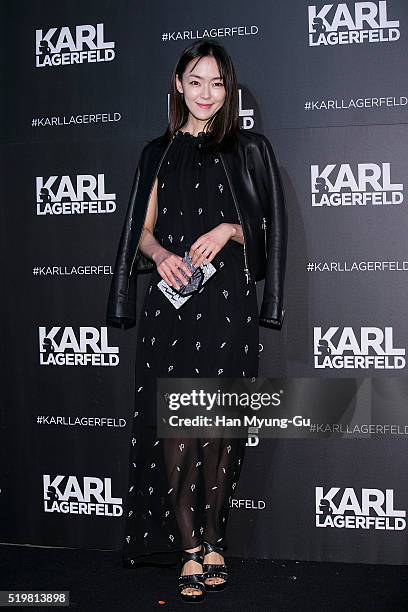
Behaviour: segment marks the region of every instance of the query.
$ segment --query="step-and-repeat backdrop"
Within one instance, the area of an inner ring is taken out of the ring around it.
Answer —
[[[394,413],[405,414],[408,332],[406,316],[408,262],[406,185],[408,178],[407,96],[408,6],[405,0],[325,2],[263,0],[195,3],[146,1],[57,3],[46,0],[40,3],[15,2],[5,8],[2,37],[4,65],[1,148],[3,161],[1,223],[2,245],[2,446],[0,542],[118,550],[123,536],[131,423],[136,329],[122,330],[106,326],[106,303],[119,236],[139,155],[146,142],[164,131],[167,120],[170,73],[179,54],[191,41],[209,36],[224,45],[234,60],[239,83],[241,127],[266,134],[273,146],[282,175],[288,210],[289,231],[285,321],[281,331],[260,328],[260,376],[284,379],[302,404],[327,407],[327,418],[365,405],[368,417],[381,408],[393,426],[375,435],[360,428],[338,435],[265,439],[255,434],[250,437],[244,466],[232,503],[228,533],[230,554],[256,557],[399,564],[408,562],[406,515],[408,496],[406,475],[407,429],[399,427]],[[341,394],[326,391],[332,379],[344,379]],[[139,277],[139,308],[149,274]]]

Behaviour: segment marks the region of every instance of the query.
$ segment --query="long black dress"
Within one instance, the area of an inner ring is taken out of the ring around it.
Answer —
[[[137,337],[135,383],[135,408],[130,449],[128,502],[123,550],[123,564],[129,566],[144,561],[162,562],[169,560],[168,553],[195,547],[204,540],[227,549],[225,533],[230,501],[238,480],[245,452],[246,440],[242,438],[157,438],[152,424],[156,408],[156,377],[243,377],[253,380],[258,376],[259,350],[258,312],[255,281],[247,282],[244,272],[243,246],[230,239],[212,261],[218,272],[180,308],[176,309],[156,286],[161,278],[155,267],[145,296]],[[208,136],[202,132],[197,136],[179,130],[169,149],[158,173],[158,215],[154,235],[167,250],[182,255],[199,236],[223,222],[240,223],[220,157],[206,146]]]

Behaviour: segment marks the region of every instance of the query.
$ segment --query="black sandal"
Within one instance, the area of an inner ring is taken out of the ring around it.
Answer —
[[[201,549],[195,552],[191,552],[183,551],[182,556],[180,573],[178,584],[178,591],[182,599],[185,601],[194,603],[203,601],[206,592],[206,588],[204,582],[204,573],[184,575],[181,574],[182,569],[185,563],[191,560],[195,561],[201,564],[203,563],[203,548],[201,545]],[[188,587],[201,591],[201,594],[193,594],[189,595],[181,592]]]
[[[203,564],[203,568],[205,580],[209,578],[213,578],[217,577],[223,579],[223,582],[209,584],[204,581],[206,590],[211,591],[219,591],[225,588],[227,583],[228,577],[227,568],[225,564]],[[214,545],[204,542],[204,556],[212,552],[223,553],[223,549]]]

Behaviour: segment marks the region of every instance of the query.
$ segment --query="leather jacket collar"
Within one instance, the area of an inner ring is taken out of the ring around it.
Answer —
[[[259,323],[264,326],[280,329],[284,319],[283,297],[287,244],[287,215],[281,179],[272,146],[265,135],[240,129],[237,133],[238,146],[236,150],[226,149],[218,152],[225,171],[244,234],[244,271],[247,282],[265,280]],[[136,321],[136,276],[138,272],[153,270],[154,262],[142,254],[138,247],[147,210],[147,206],[154,181],[174,137],[165,145],[159,137],[151,141],[143,149],[136,169],[118,248],[108,299],[107,324],[124,328],[134,327]]]

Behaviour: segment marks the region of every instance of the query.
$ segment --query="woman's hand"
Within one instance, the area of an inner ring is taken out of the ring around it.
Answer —
[[[168,285],[178,289],[183,285],[187,285],[192,273],[187,265],[180,256],[173,253],[162,247],[152,256],[152,258],[160,275]],[[183,275],[184,271],[188,278]]]
[[[234,235],[236,230],[232,224],[228,223],[221,223],[210,231],[200,236],[190,247],[189,255],[192,260],[192,264],[196,267],[200,265],[204,262],[206,263],[211,262],[217,253],[223,248],[230,238]]]

